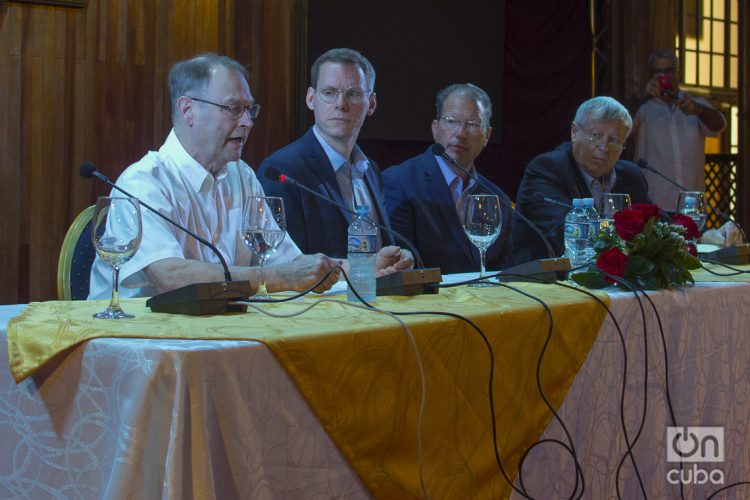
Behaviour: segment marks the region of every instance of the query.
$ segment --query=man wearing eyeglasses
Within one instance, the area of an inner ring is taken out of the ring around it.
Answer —
[[[117,184],[168,217],[212,242],[225,257],[234,280],[248,280],[253,290],[259,282],[258,260],[243,242],[241,231],[243,209],[250,196],[263,196],[263,191],[251,168],[239,158],[260,110],[250,91],[248,71],[234,59],[214,54],[202,54],[173,65],[169,75],[169,86],[172,105],[173,129],[158,152],[152,152],[126,169],[118,179]],[[119,292],[122,297],[149,296],[193,283],[222,281],[224,273],[218,258],[211,250],[182,231],[170,225],[147,210],[142,210],[143,236],[139,250],[121,270],[122,285]],[[341,263],[324,255],[303,255],[288,236],[267,263],[265,273],[268,291],[292,290],[303,291],[314,285]],[[89,299],[108,298],[111,288],[111,269],[97,257],[92,269]],[[327,290],[338,280],[338,271],[333,271],[316,291]]]
[[[651,77],[637,95],[641,104],[635,116],[633,127],[634,145],[634,159],[644,158],[661,172],[691,190],[705,191],[705,137],[718,137],[727,125],[725,117],[706,99],[688,94],[680,89],[680,77],[677,56],[670,50],[660,49],[653,52],[647,60]],[[675,209],[679,189],[655,174],[647,172],[647,178],[651,187],[651,196],[657,204],[670,211]]]
[[[571,126],[571,141],[563,143],[554,150],[538,156],[531,161],[526,168],[517,194],[517,209],[537,225],[549,240],[557,256],[562,255],[564,248],[564,219],[570,209],[563,205],[535,202],[535,193],[569,206],[574,198],[594,198],[595,206],[599,206],[604,193],[628,193],[633,203],[650,203],[648,185],[640,168],[631,162],[619,160],[632,126],[632,120],[626,108],[611,97],[600,96],[588,100],[580,105]],[[518,264],[537,259],[549,257],[545,244],[529,227],[514,214],[512,234],[513,246],[513,262]]]
[[[501,235],[487,251],[487,269],[497,270],[504,266],[510,257],[510,200],[501,189],[476,172],[474,161],[486,145],[491,133],[490,121],[492,110],[490,98],[484,90],[472,84],[452,84],[438,93],[436,100],[436,114],[431,126],[434,140],[445,148],[446,153],[465,170],[458,169],[443,158],[433,154],[431,147],[421,154],[399,165],[386,169],[383,174],[386,203],[393,228],[402,234],[415,245],[427,267],[439,267],[444,274],[477,271],[480,265],[479,253],[464,233],[457,209],[457,203],[463,194],[494,194],[503,198]],[[487,193],[468,172],[477,176],[491,192]]]
[[[345,48],[336,48],[328,51],[317,58],[311,69],[311,83],[306,96],[306,105],[314,112],[315,124],[300,139],[277,151],[263,161],[257,174],[267,194],[283,197],[287,216],[287,230],[302,251],[308,253],[320,252],[330,256],[344,258],[347,253],[347,234],[352,214],[294,186],[290,186],[266,177],[267,169],[276,169],[351,210],[360,205],[368,205],[372,221],[391,227],[383,200],[381,175],[378,166],[366,157],[356,142],[365,118],[373,114],[376,108],[375,71],[370,61],[357,51]],[[396,260],[395,267],[401,270],[411,259],[411,253],[392,245],[394,241],[388,232],[380,231],[378,245],[383,246],[378,255],[379,259]]]

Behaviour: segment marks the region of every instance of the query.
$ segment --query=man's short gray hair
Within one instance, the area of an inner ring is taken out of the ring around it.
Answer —
[[[376,74],[373,66],[370,61],[359,52],[355,50],[347,48],[334,48],[322,54],[316,59],[311,68],[311,79],[310,86],[316,90],[321,66],[327,62],[350,64],[358,66],[365,74],[367,90],[373,93],[375,86]]]
[[[477,103],[482,113],[482,125],[489,126],[492,113],[492,104],[489,96],[484,90],[473,84],[469,83],[463,84],[453,84],[439,91],[436,98],[436,120],[440,120],[442,113],[445,101],[454,93]]]
[[[581,104],[576,113],[574,121],[577,125],[583,127],[591,121],[605,122],[610,121],[619,121],[626,129],[626,137],[629,135],[632,127],[632,119],[628,111],[623,105],[613,98],[608,96],[599,96],[590,99]]]
[[[209,83],[212,71],[215,67],[222,67],[239,72],[249,84],[249,74],[248,69],[234,59],[213,53],[203,53],[186,60],[180,61],[173,65],[169,73],[168,81],[172,107],[172,113],[173,123],[175,123],[178,115],[177,101],[182,96],[193,96],[206,88]]]
[[[648,69],[651,73],[655,60],[664,58],[672,60],[674,64],[676,70],[679,69],[679,63],[678,59],[676,55],[672,50],[666,49],[657,49],[651,53],[648,57],[647,61]]]

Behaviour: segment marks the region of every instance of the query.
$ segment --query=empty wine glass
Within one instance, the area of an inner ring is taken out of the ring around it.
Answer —
[[[499,198],[495,195],[487,195],[483,194],[477,195],[464,195],[459,202],[459,213],[464,231],[471,242],[476,246],[480,253],[480,278],[485,278],[485,266],[486,250],[493,244],[500,234],[502,222],[501,217],[501,210]],[[470,287],[486,287],[495,285],[487,282],[470,283]]]
[[[125,263],[129,261],[139,248],[142,236],[142,224],[139,204],[136,199],[125,197],[99,197],[96,202],[91,229],[92,242],[97,253],[101,259],[113,268],[113,285],[111,301],[107,309],[94,315],[95,318],[108,319],[133,318],[134,316],[123,311],[120,306],[118,296],[119,270]]]
[[[614,213],[631,208],[631,200],[629,194],[615,193],[606,193],[602,195],[600,214],[600,232],[606,232],[613,234],[615,230],[614,221]]]
[[[263,299],[270,298],[266,286],[266,281],[264,273],[264,265],[267,259],[278,249],[286,234],[286,224],[283,200],[279,197],[268,197],[257,196],[248,198],[243,217],[242,235],[246,245],[260,257],[260,281],[254,298]]]
[[[699,230],[702,230],[707,218],[706,204],[704,192],[696,191],[681,191],[679,194],[676,208],[676,212],[690,217],[694,220]]]

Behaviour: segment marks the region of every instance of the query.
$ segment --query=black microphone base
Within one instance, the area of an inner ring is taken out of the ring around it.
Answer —
[[[439,285],[442,279],[440,268],[429,268],[400,271],[376,279],[376,296],[385,296],[394,295],[409,296],[425,294],[437,294],[439,291]]]
[[[231,301],[240,300],[246,300],[250,294],[250,284],[246,281],[235,281],[231,282],[200,283],[189,285],[151,297],[145,304],[154,312],[158,312],[196,316],[201,315],[214,315],[235,312],[243,312],[247,311],[247,306],[240,304],[230,304]]]
[[[741,265],[750,263],[750,244],[743,244],[735,246],[723,248],[710,252],[699,254],[699,258],[731,265]]]
[[[496,279],[501,282],[525,281],[534,282],[538,282],[539,280],[550,281],[564,280],[571,269],[570,260],[564,256],[559,258],[552,258],[535,260],[531,261],[504,269]]]

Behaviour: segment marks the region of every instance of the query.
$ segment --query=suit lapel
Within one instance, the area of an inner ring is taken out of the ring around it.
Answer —
[[[479,255],[477,250],[470,242],[464,232],[452,199],[448,186],[437,162],[433,155],[429,152],[428,167],[424,169],[423,182],[423,192],[426,198],[431,201],[440,208],[441,214],[446,224],[450,229],[452,236],[467,258],[478,266],[479,264]]]
[[[310,169],[316,173],[317,177],[316,185],[310,187],[341,205],[348,206],[343,199],[334,170],[325,152],[315,136],[311,128],[306,135],[306,140],[308,143],[308,153],[306,161]],[[351,221],[353,216],[339,207],[334,208],[339,212],[348,225]]]
[[[384,200],[381,187],[376,170],[378,167],[373,161],[368,158],[369,166],[365,173],[364,179],[371,198],[374,202],[378,215],[379,219],[384,226],[390,228],[390,224],[385,206]],[[381,231],[383,241],[383,245],[394,244],[392,236],[387,231]]]

